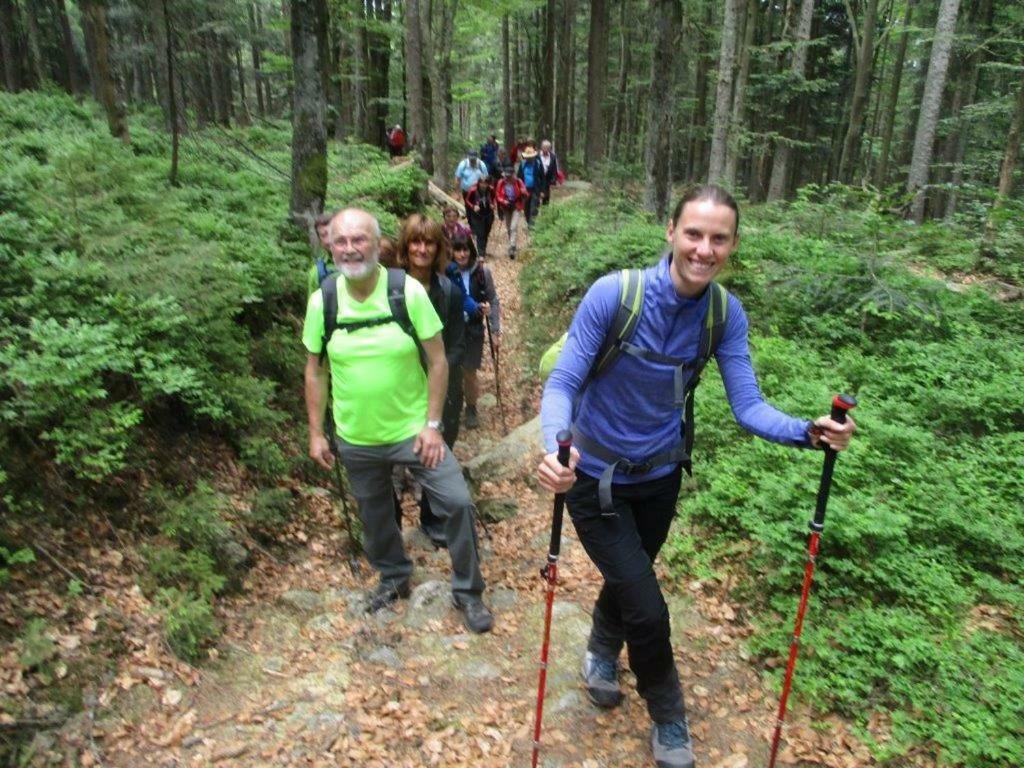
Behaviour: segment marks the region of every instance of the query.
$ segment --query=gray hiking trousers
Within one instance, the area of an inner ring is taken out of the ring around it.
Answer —
[[[359,513],[363,526],[364,550],[372,566],[380,573],[382,582],[398,583],[409,579],[414,566],[406,553],[395,515],[392,475],[392,466],[407,466],[429,499],[432,511],[442,520],[452,563],[452,591],[454,595],[479,596],[485,587],[479,564],[479,556],[474,526],[474,507],[460,467],[450,449],[446,449],[443,461],[434,469],[426,469],[413,450],[414,437],[400,443],[369,446],[354,445],[337,438],[337,446],[348,475],[351,490],[358,502]]]

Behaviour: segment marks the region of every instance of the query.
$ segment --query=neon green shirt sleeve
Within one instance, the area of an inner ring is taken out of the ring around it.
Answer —
[[[303,327],[302,338],[303,345],[310,354],[319,355],[322,350],[324,329],[323,308],[323,298],[322,291],[315,287],[307,302],[307,308]],[[315,278],[315,265],[314,267],[314,280]]]

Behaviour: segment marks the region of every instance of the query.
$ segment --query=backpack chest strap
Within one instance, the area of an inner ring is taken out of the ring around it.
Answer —
[[[639,346],[628,341],[623,340],[617,344],[620,351],[636,358],[673,367],[673,381],[674,407],[683,408],[686,401],[687,392],[699,383],[699,376],[705,362],[699,357],[688,361],[680,358],[659,353]]]

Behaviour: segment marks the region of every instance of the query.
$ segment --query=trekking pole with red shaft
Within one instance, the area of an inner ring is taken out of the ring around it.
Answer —
[[[557,567],[560,551],[561,533],[565,500],[565,493],[555,494],[549,551],[546,565],[540,572],[547,584],[544,631],[539,667],[539,675],[532,755],[532,767],[536,768],[538,764],[541,728],[546,682],[554,593],[557,580]],[[572,431],[564,430],[557,434],[556,438],[558,445],[558,461],[563,466],[568,466],[572,439]]]
[[[824,444],[825,458],[818,493],[814,518],[809,522],[810,534],[801,596],[798,608],[774,733],[772,741],[768,768],[774,768],[775,764],[798,652],[799,644],[819,547],[820,536],[823,531],[826,510],[837,452]],[[831,417],[835,422],[844,423],[848,412],[858,404],[853,397],[846,395],[836,395],[832,401]]]
[[[501,391],[500,370],[500,351],[496,348],[491,334],[489,318],[485,318],[484,322],[493,365],[494,365],[496,397],[497,402],[504,432],[508,432],[508,429]]]

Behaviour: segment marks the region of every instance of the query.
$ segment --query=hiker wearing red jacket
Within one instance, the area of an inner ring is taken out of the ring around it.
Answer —
[[[503,169],[502,179],[496,183],[495,198],[497,205],[499,218],[506,224],[509,240],[509,258],[514,260],[516,252],[516,241],[521,218],[529,197],[529,193],[523,181],[515,176],[513,166],[507,164]]]
[[[392,158],[403,155],[405,150],[406,138],[405,132],[399,124],[397,124],[387,132],[387,140],[389,152]]]

